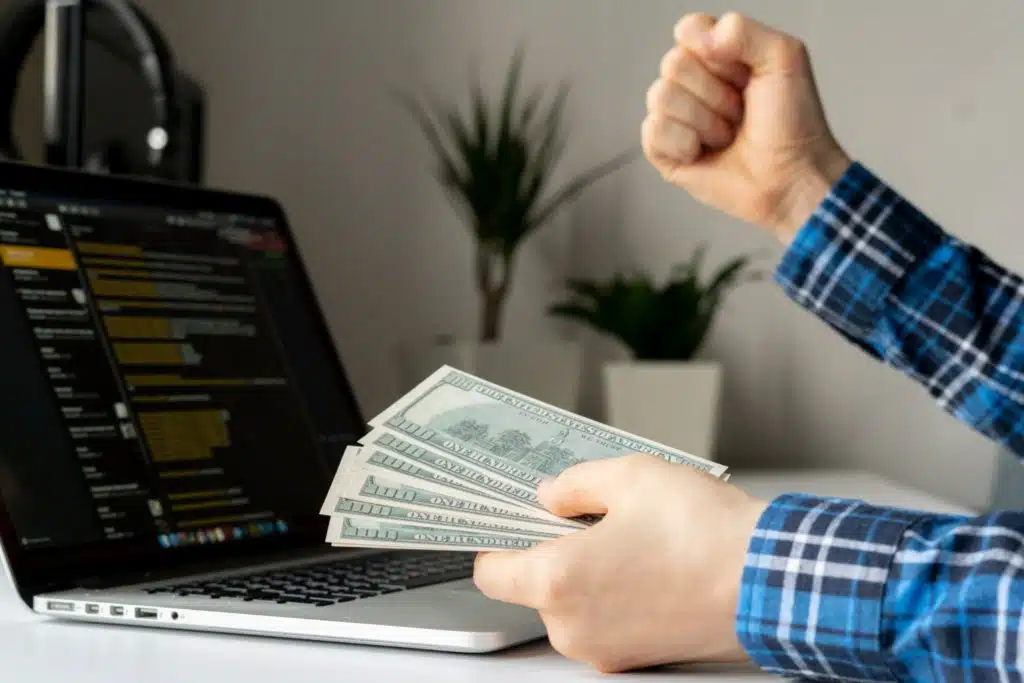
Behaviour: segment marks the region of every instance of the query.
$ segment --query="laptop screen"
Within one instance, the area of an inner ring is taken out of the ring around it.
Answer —
[[[93,548],[114,557],[120,549],[170,554],[190,548],[247,544],[287,535],[314,519],[343,449],[362,435],[362,423],[281,215],[272,202],[233,206],[221,195],[176,189],[163,199],[131,197],[134,182],[91,179],[84,186],[110,184],[104,197],[52,188],[20,186],[7,178],[0,185],[0,314],[4,351],[0,359],[0,491],[10,529],[22,555],[61,557],[61,550]]]

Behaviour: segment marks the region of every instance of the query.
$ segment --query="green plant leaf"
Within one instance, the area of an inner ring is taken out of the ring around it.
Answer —
[[[572,317],[602,333],[617,339],[626,345],[637,360],[687,360],[695,357],[705,342],[714,321],[719,302],[729,287],[750,279],[755,279],[761,274],[744,272],[750,259],[742,256],[727,263],[704,285],[698,275],[707,248],[700,245],[689,260],[676,266],[665,283],[659,286],[645,273],[635,273],[628,276],[618,273],[605,282],[577,279],[570,280],[565,284],[573,295],[573,301],[565,305],[577,312]]]
[[[707,243],[701,243],[695,249],[689,261],[676,265],[672,270],[671,278],[698,278],[707,250]]]
[[[567,288],[578,297],[593,300],[599,300],[603,293],[601,287],[595,283],[578,279],[569,279],[566,284]]]
[[[567,303],[561,303],[549,307],[549,313],[554,316],[559,317],[578,320],[593,325],[596,323],[595,312],[579,304]]]
[[[620,154],[608,161],[601,164],[578,176],[564,187],[533,215],[531,222],[534,227],[544,224],[565,203],[574,199],[584,190],[601,178],[617,170],[633,160],[638,156],[638,150],[631,150]]]
[[[468,214],[477,243],[508,266],[501,269],[488,260],[487,274],[503,271],[503,275],[476,279],[490,311],[499,310],[506,293],[515,253],[524,239],[597,180],[624,165],[635,153],[625,154],[579,175],[555,193],[548,193],[554,171],[566,148],[566,134],[563,126],[570,87],[564,80],[549,99],[542,87],[527,89],[523,84],[524,48],[520,43],[510,60],[499,95],[493,102],[485,94],[478,69],[471,83],[469,114],[462,115],[457,107],[443,107],[431,98],[423,98],[430,106],[422,106],[418,98],[404,96],[401,100],[430,143],[438,162],[436,177],[455,207]],[[600,321],[614,313],[594,311]]]
[[[512,122],[516,97],[520,81],[523,61],[523,48],[521,44],[516,50],[512,59],[506,78],[502,101],[499,130],[497,138],[497,155],[500,159],[506,150],[502,147],[509,144],[513,141]]]
[[[492,147],[490,140],[490,131],[487,101],[480,80],[478,73],[471,87],[471,108],[474,133],[479,145],[490,154]]]
[[[738,257],[728,262],[721,267],[706,287],[705,298],[705,305],[713,309],[717,307],[720,300],[725,293],[742,282],[742,270],[747,267],[749,261],[748,257]]]
[[[461,173],[456,162],[443,141],[438,127],[434,122],[427,110],[416,98],[399,92],[398,97],[401,103],[409,112],[423,133],[438,159],[440,168],[439,177],[445,186],[458,189],[462,189],[467,182]]]

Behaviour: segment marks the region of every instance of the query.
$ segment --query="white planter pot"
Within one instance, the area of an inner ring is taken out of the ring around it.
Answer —
[[[606,363],[603,368],[605,418],[611,425],[703,458],[714,460],[722,382],[722,369],[720,364],[712,362],[646,362],[626,361]]]
[[[403,380],[405,388],[411,388],[442,365],[448,365],[558,407],[576,412],[579,399],[582,351],[578,344],[564,341],[483,343],[472,341],[458,341],[451,343],[406,349],[403,355]]]

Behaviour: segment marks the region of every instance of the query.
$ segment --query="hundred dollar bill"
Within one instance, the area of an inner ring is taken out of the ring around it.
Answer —
[[[422,481],[433,485],[432,490],[457,495],[486,504],[491,503],[497,505],[508,504],[504,501],[488,494],[479,487],[468,486],[463,482],[436,471],[423,470],[409,460],[372,448],[364,448],[356,446],[348,446],[345,451],[340,465],[335,475],[320,511],[320,515],[332,515],[334,502],[344,494],[348,480],[361,476],[357,473],[368,468],[377,467],[386,472],[408,474]],[[527,510],[522,510],[519,515],[524,519],[531,519],[532,515]]]
[[[515,506],[511,506],[505,501],[497,499],[444,474],[419,467],[417,463],[373,447],[348,447],[320,511],[322,515],[332,515],[335,501],[349,491],[348,482],[356,479],[368,472],[374,472],[392,481],[421,488],[437,494],[451,496],[483,506],[499,506],[506,510],[509,516],[531,521],[535,518],[531,511]]]
[[[400,506],[383,504],[347,498],[340,498],[335,507],[335,514],[354,519],[370,519],[432,529],[446,529],[469,532],[494,533],[526,538],[553,539],[564,535],[568,530],[563,529],[561,533],[536,531],[499,522],[483,517],[454,514],[442,512],[422,511]]]
[[[449,490],[433,491],[422,488],[402,477],[396,477],[387,472],[370,468],[354,470],[338,490],[334,507],[329,514],[337,514],[351,511],[339,508],[342,501],[351,500],[385,506],[396,506],[419,515],[432,514],[455,515],[480,522],[481,529],[485,525],[496,525],[508,531],[528,532],[548,537],[563,535],[577,529],[578,525],[564,521],[554,524],[540,521],[523,512],[467,500],[454,494]]]
[[[334,515],[329,522],[327,539],[333,546],[433,550],[445,550],[473,552],[519,549],[527,549],[544,541],[540,539],[485,533],[468,532],[445,529],[431,529],[375,520]]]
[[[564,528],[581,528],[585,525],[580,521],[558,517],[537,504],[535,508],[517,504],[515,499],[502,499],[479,493],[468,485],[464,477],[468,477],[465,471],[459,470],[451,477],[452,471],[420,467],[421,461],[406,458],[406,453],[397,454],[374,446],[363,448],[359,456],[360,461],[365,457],[365,471],[379,474],[395,482],[416,487],[432,493],[462,500],[466,503],[479,505],[483,509],[500,510],[507,518],[538,522]]]
[[[347,446],[344,451],[339,465],[336,471],[331,484],[322,504],[320,511],[321,515],[328,516],[332,513],[335,503],[342,495],[342,491],[346,481],[349,477],[354,476],[354,472],[360,465],[361,448],[357,446]]]
[[[373,451],[371,458],[380,457],[383,453],[392,456],[450,480],[455,480],[462,484],[464,490],[478,490],[492,499],[524,509],[532,516],[555,522],[566,523],[548,511],[537,501],[535,489],[522,484],[510,482],[504,478],[477,468],[472,459],[440,453],[430,448],[426,448],[386,430],[376,431],[364,440]]]
[[[371,441],[384,433],[390,432],[423,447],[461,461],[466,465],[531,490],[544,478],[556,475],[577,463],[639,452],[654,455],[675,463],[687,465],[721,478],[727,467],[583,417],[499,386],[449,366],[443,366],[370,422],[374,429],[367,437]]]

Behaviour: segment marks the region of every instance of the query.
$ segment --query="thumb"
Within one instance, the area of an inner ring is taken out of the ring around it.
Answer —
[[[552,513],[561,517],[573,517],[589,514],[605,515],[630,483],[624,476],[631,462],[637,458],[649,458],[650,456],[633,456],[584,462],[568,468],[554,478],[545,481],[537,488],[537,499]]]
[[[716,61],[737,62],[751,68],[752,76],[791,71],[803,55],[803,46],[798,40],[787,34],[769,27],[755,20],[735,12],[731,12],[722,16],[713,26],[703,31],[696,22],[681,22],[677,28],[677,41],[705,57]]]

